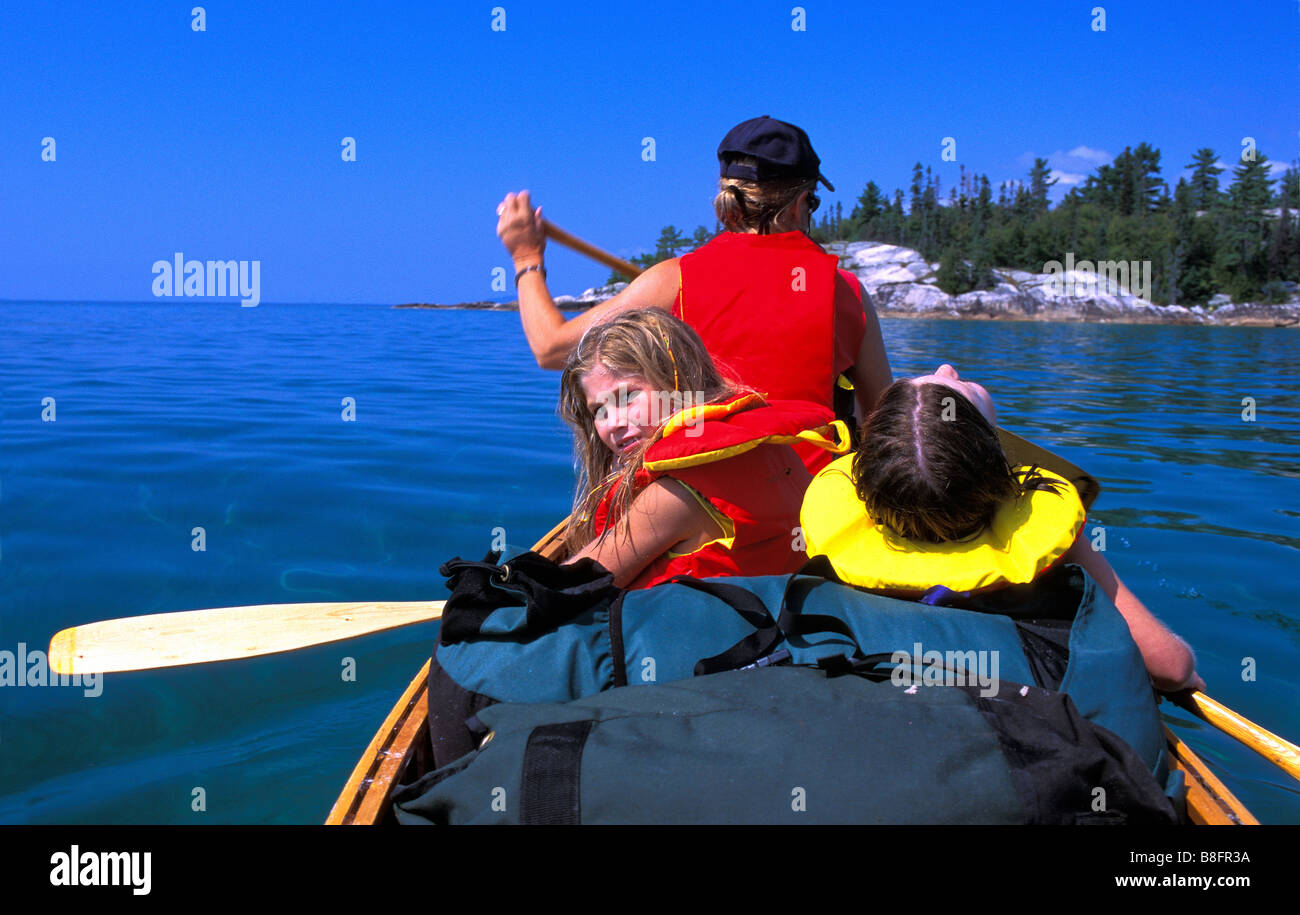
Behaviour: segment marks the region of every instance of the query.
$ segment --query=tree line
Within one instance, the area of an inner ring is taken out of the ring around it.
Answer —
[[[874,181],[869,181],[847,218],[840,203],[828,208],[810,232],[815,241],[871,241],[910,247],[940,265],[935,283],[951,295],[995,286],[994,266],[1041,273],[1048,261],[1062,261],[1068,251],[1078,260],[1151,261],[1153,300],[1160,304],[1203,305],[1216,293],[1227,293],[1234,301],[1279,302],[1287,299],[1287,283],[1300,282],[1300,165],[1293,164],[1278,180],[1271,177],[1268,158],[1256,150],[1233,168],[1231,184],[1222,188],[1217,154],[1211,148],[1199,148],[1185,168],[1193,169],[1190,179],[1180,177],[1173,190],[1161,176],[1161,152],[1144,142],[1126,149],[1052,206],[1048,192],[1055,183],[1045,158],[1036,158],[1026,180],[1000,183],[995,194],[987,175],[968,173],[963,164],[945,202],[940,178],[918,162],[913,169],[906,206],[901,188],[888,197]],[[716,223],[713,232],[700,225],[689,239],[673,226],[663,227],[654,251],[631,260],[643,268],[698,247],[722,229]]]

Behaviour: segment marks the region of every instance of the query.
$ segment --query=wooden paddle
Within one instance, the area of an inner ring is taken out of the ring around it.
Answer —
[[[546,220],[541,221],[546,236],[560,244],[588,257],[631,279],[639,276],[643,269],[632,263],[603,250],[585,241],[558,227]]]
[[[444,601],[422,602],[275,604],[163,613],[103,621],[61,630],[51,639],[48,657],[51,671],[64,675],[152,669],[267,655],[342,640],[441,617]]]
[[[1300,782],[1300,748],[1243,717],[1199,691],[1185,691],[1174,694],[1164,694],[1173,702],[1197,717],[1211,724],[1277,765]]]
[[[1051,452],[1000,427],[998,433],[1003,448],[1013,466],[1024,464],[1036,464],[1071,481],[1078,491],[1085,508],[1091,508],[1101,490],[1100,483],[1085,471]],[[645,270],[579,238],[543,219],[542,224],[547,237],[595,260],[631,278],[638,276]]]

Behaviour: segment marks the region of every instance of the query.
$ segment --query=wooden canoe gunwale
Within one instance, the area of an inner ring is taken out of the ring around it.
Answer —
[[[1248,810],[1210,770],[1200,758],[1166,726],[1164,726],[1171,767],[1183,771],[1187,789],[1187,805],[1189,818],[1194,825],[1259,825],[1259,821]]]
[[[428,728],[427,681],[430,663],[428,659],[405,690],[365,750],[326,819],[325,825],[379,825],[396,824],[391,807],[391,795],[398,786],[416,780],[427,769],[432,754]],[[563,535],[568,523],[567,517],[541,538],[532,550],[549,558],[559,558],[563,549]]]
[[[330,811],[325,825],[391,825],[396,823],[392,810],[391,796],[398,786],[417,780],[427,769],[432,757],[428,726],[427,681],[430,663],[426,660],[420,671],[408,686],[367,747]],[[1165,725],[1164,730],[1171,768],[1183,771],[1187,789],[1188,816],[1193,825],[1258,825],[1258,821],[1190,748]],[[534,550],[552,559],[561,554],[565,519],[540,540]]]
[[[405,781],[409,770],[415,765],[417,774],[427,765],[429,752],[427,690],[429,662],[426,662],[391,711],[366,749],[330,812],[325,825],[376,825],[392,818],[390,800],[394,789]]]

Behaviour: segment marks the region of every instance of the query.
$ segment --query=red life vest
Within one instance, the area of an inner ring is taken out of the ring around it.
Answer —
[[[695,251],[680,257],[681,282],[672,313],[694,327],[723,371],[730,370],[737,380],[773,399],[809,401],[830,406],[836,374],[844,368],[834,366],[835,320],[834,301],[837,261],[799,231],[767,235],[723,233]]]
[[[728,521],[733,531],[683,556],[660,555],[627,586],[631,589],[649,587],[681,573],[699,577],[776,574],[796,571],[806,559],[806,552],[796,549],[799,508],[811,477],[789,444],[796,442],[813,443],[829,452],[847,449],[847,429],[822,405],[804,402],[765,402],[755,394],[742,394],[725,403],[704,405],[681,411],[669,419],[657,440],[646,450],[643,468],[635,476],[638,489],[663,476],[671,477],[688,487]],[[593,531],[599,537],[611,523],[610,510],[616,487],[610,487],[593,514]]]
[[[837,257],[826,253],[800,231],[766,235],[723,232],[701,248],[680,257],[681,283],[671,312],[691,325],[699,334],[722,373],[772,399],[808,401],[834,408],[834,394],[839,374],[852,364],[837,365],[836,314]],[[857,338],[839,342],[855,359],[866,326],[858,301],[854,324],[845,335]],[[830,461],[827,452],[798,446],[802,458],[813,473]],[[852,289],[856,294],[857,280],[853,276]]]

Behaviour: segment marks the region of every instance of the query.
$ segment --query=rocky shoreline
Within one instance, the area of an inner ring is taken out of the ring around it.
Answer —
[[[1231,303],[1226,296],[1215,296],[1207,306],[1156,305],[1136,296],[1109,275],[1078,269],[1032,274],[1025,271],[994,269],[995,288],[951,296],[934,285],[939,266],[910,248],[866,242],[828,244],[827,250],[838,255],[842,267],[858,276],[869,293],[880,317],[1069,322],[1288,327],[1300,327],[1300,295],[1292,288],[1290,301],[1280,304]],[[579,296],[556,296],[554,301],[561,310],[584,310],[617,294],[627,284],[621,283],[586,290]],[[470,302],[452,305],[406,304],[394,307],[517,311],[517,303]]]

